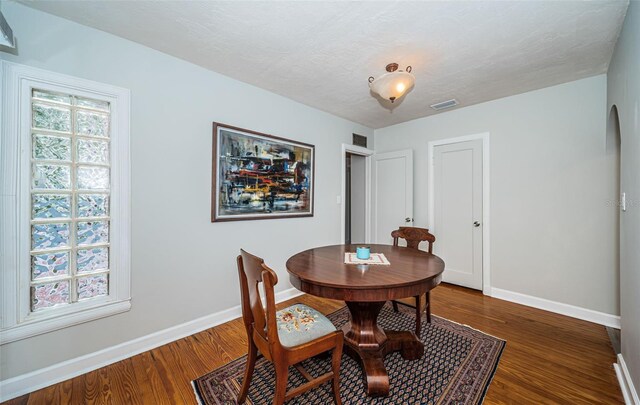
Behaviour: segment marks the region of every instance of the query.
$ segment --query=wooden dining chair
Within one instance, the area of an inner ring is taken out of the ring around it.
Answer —
[[[424,228],[410,227],[401,227],[390,234],[393,238],[393,246],[398,246],[399,239],[405,239],[408,248],[418,249],[421,242],[428,242],[428,253],[433,254],[433,244],[436,239],[434,235],[430,233],[428,229]],[[431,323],[430,293],[426,292],[420,296],[416,296],[411,298],[393,300],[392,304],[395,312],[398,312],[398,304],[402,304],[416,309],[416,323],[415,332],[417,337],[420,338],[421,326],[421,314],[426,311],[427,322]]]
[[[335,327],[330,320],[313,308],[302,304],[295,304],[276,312],[274,293],[274,287],[277,283],[277,275],[273,270],[264,264],[264,260],[241,250],[241,254],[236,258],[240,280],[243,318],[248,338],[248,358],[243,382],[237,401],[239,405],[246,400],[256,361],[258,351],[274,365],[276,374],[275,390],[273,404],[279,405],[292,398],[331,380],[334,400],[336,404],[341,405],[339,382],[340,364],[343,345],[343,332]],[[316,378],[312,377],[299,363],[304,360],[332,350],[331,364],[332,370]],[[286,390],[290,365],[294,366],[308,382],[287,392]],[[267,309],[263,306],[259,291],[260,283],[263,283]]]

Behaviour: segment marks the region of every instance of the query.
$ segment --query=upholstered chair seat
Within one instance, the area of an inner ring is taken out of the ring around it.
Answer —
[[[282,346],[289,347],[294,347],[309,342],[318,338],[335,332],[336,329],[329,319],[318,311],[304,304],[295,304],[286,308],[276,312],[276,316],[278,329],[278,335]]]

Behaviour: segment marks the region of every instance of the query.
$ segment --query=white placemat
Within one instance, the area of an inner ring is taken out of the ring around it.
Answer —
[[[371,253],[369,259],[364,260],[358,259],[356,253],[350,253],[348,251],[345,255],[344,264],[359,264],[382,265],[390,265],[390,263],[383,253]]]

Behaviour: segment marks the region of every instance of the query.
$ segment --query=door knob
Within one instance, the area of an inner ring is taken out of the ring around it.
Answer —
[[[405,222],[408,223],[413,221],[413,219],[408,217],[406,219],[405,217]]]
[[[478,221],[476,221],[473,223],[474,227],[478,227],[480,226],[480,222]]]

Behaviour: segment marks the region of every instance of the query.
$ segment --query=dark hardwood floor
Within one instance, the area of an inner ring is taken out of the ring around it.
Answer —
[[[496,374],[486,396],[484,404],[615,404],[624,403],[612,365],[616,360],[606,329],[602,326],[484,296],[479,292],[449,285],[441,285],[431,292],[432,314],[467,325],[506,340],[507,344]],[[7,402],[5,404],[138,404],[192,404],[196,401],[189,381],[244,354],[246,350],[246,337],[242,321],[238,319],[105,367]],[[310,296],[301,296],[279,306],[298,301],[311,305],[328,314],[344,305],[340,302],[325,300]]]

